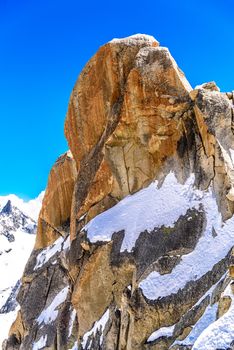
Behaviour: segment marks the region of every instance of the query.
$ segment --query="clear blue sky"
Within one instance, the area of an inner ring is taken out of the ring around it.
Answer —
[[[54,0],[0,0],[0,148],[1,152],[0,183],[0,195],[14,193],[27,198],[32,198],[45,188],[49,171],[57,157],[67,149],[63,128],[69,96],[79,73],[84,65],[100,46],[114,37],[122,37],[137,33],[145,33],[153,35],[163,46],[167,46],[193,86],[214,79],[223,91],[234,90],[234,0],[199,0],[195,1],[183,0],[106,1]]]

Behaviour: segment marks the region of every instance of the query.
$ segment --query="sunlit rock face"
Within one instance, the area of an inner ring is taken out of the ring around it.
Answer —
[[[49,176],[48,183],[38,221],[38,228],[35,249],[46,247],[55,241],[59,236],[64,235],[64,226],[69,224],[70,215],[72,199],[72,195],[77,174],[75,162],[70,152],[68,151],[60,157],[58,159],[51,170]]]
[[[100,48],[83,69],[71,94],[65,125],[65,133],[70,150],[58,160],[52,169],[39,218],[36,245],[26,266],[18,298],[21,308],[3,349],[59,349],[108,350],[227,349],[232,346],[233,292],[233,260],[231,252],[234,240],[234,176],[233,93],[221,93],[214,82],[204,84],[193,90],[167,48],[160,47],[158,42],[150,36],[140,34],[124,39],[115,39]]]

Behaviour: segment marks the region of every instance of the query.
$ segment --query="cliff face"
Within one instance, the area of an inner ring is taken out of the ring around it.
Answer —
[[[234,275],[230,257],[234,239],[234,176],[233,93],[221,93],[214,83],[205,84],[193,90],[167,49],[160,46],[154,38],[143,34],[123,39],[115,39],[102,47],[84,68],[71,94],[65,126],[65,133],[70,149],[68,153],[59,158],[51,171],[39,219],[36,245],[26,266],[18,298],[21,308],[3,349],[104,349],[108,350],[167,349],[229,349],[234,338],[232,321],[234,317],[231,279]]]

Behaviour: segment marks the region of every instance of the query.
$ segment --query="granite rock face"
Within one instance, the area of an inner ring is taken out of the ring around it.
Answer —
[[[51,172],[39,219],[36,244],[24,272],[18,298],[21,308],[3,346],[4,350],[19,349],[84,349],[126,350],[155,349],[230,349],[234,337],[231,321],[234,316],[232,292],[233,267],[231,250],[234,243],[234,177],[233,94],[220,92],[214,82],[206,83],[193,90],[167,48],[160,47],[155,39],[146,35],[136,35],[125,39],[115,39],[103,46],[85,66],[71,94],[65,125],[65,134],[71,151],[58,159]]]
[[[39,215],[37,236],[36,240],[35,249],[43,248],[51,244],[59,237],[64,235],[64,231],[63,226],[69,223],[72,199],[72,195],[77,174],[75,162],[70,151],[58,158],[50,173],[47,187],[43,201],[43,205]]]

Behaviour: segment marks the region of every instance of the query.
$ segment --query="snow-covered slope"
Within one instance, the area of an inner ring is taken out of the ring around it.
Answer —
[[[156,227],[163,227],[172,229],[179,218],[184,216],[189,209],[203,210],[206,218],[203,232],[193,251],[182,256],[180,261],[170,273],[161,274],[157,271],[153,271],[140,281],[139,286],[145,296],[152,301],[175,295],[192,281],[196,281],[210,272],[217,263],[226,257],[233,246],[234,238],[234,216],[224,222],[219,211],[213,191],[211,187],[204,191],[198,190],[194,185],[194,175],[190,176],[184,184],[180,184],[173,173],[169,173],[160,188],[157,185],[157,181],[133,195],[127,196],[115,206],[97,216],[84,226],[83,231],[87,231],[87,236],[91,242],[111,241],[114,233],[124,230],[125,234],[120,251],[134,252],[135,246],[141,232],[150,232]],[[231,343],[234,347],[234,328],[233,324],[234,318],[233,293],[234,289],[226,272],[218,282],[213,285],[191,309],[193,311],[204,303],[205,299],[209,300],[200,317],[195,323],[190,325],[191,331],[185,339],[175,342],[170,349],[177,350],[188,349],[201,350],[234,349],[229,347]],[[157,341],[175,337],[183,317],[179,323],[166,327],[162,327],[153,332],[148,339],[149,346],[155,341],[155,349],[162,349]],[[232,301],[230,308],[221,318],[217,319],[217,315],[220,299],[225,296],[229,296]],[[221,295],[221,291],[228,281],[228,286]],[[192,216],[188,216],[187,221],[192,220]]]
[[[16,301],[16,296],[20,286],[20,280],[26,263],[34,245],[36,229],[36,222],[41,205],[43,194],[42,192],[36,199],[26,202],[14,195],[4,196],[0,196],[0,277],[0,333],[0,347],[2,342],[7,336],[9,328],[16,316],[18,305]]]
[[[233,287],[233,283],[230,283],[225,290],[222,297],[229,297],[231,301],[231,305],[228,310],[221,318],[212,320],[214,322],[209,322],[207,326],[194,343],[193,350],[198,350],[219,349],[233,349],[234,343],[234,302]]]

